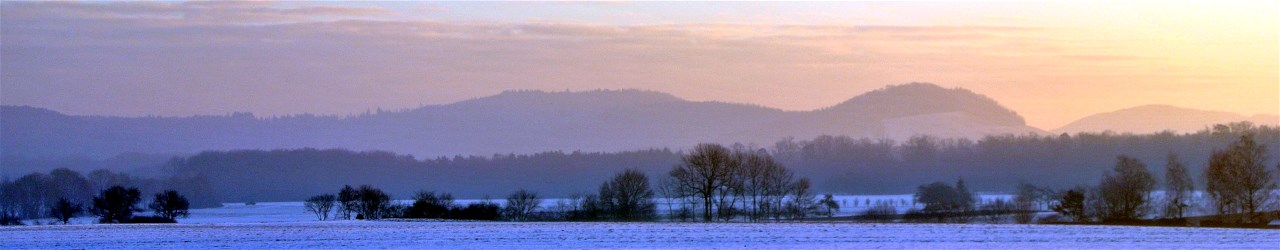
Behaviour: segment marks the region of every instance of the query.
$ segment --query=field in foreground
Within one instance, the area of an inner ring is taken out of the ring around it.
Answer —
[[[329,221],[319,222],[114,225],[25,226],[0,228],[0,249],[67,248],[148,248],[171,249],[200,248],[260,249],[299,248],[645,248],[832,248],[1008,248],[1027,249],[1045,247],[1054,248],[1271,248],[1280,245],[1280,230],[1097,226],[1024,225],[880,224],[824,223],[775,223],[753,224],[656,223],[460,222]]]
[[[93,224],[93,217],[78,217],[69,225],[0,227],[0,249],[105,249],[122,248],[177,249],[207,248],[246,249],[314,248],[497,248],[515,247],[539,249],[558,248],[811,248],[891,248],[928,249],[945,248],[1022,249],[1043,247],[1052,248],[1232,248],[1273,249],[1280,244],[1280,230],[1106,226],[986,224],[868,224],[846,223],[653,223],[502,222],[418,221],[316,221],[314,216],[305,212],[300,202],[278,202],[253,205],[231,204],[218,208],[192,210],[190,218],[181,218],[178,224],[109,225]],[[28,224],[45,224],[49,221],[29,221]]]

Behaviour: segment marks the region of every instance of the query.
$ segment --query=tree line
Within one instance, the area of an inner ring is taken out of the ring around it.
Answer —
[[[23,219],[50,218],[51,210],[63,202],[74,204],[92,204],[94,195],[113,186],[136,187],[144,193],[161,193],[167,190],[189,194],[195,194],[190,205],[197,208],[217,207],[222,205],[216,198],[212,184],[205,178],[196,176],[186,177],[176,176],[164,179],[148,178],[141,178],[122,173],[117,173],[103,169],[92,171],[87,175],[65,168],[58,168],[47,173],[32,173],[13,180],[0,180],[0,213],[8,217]]]
[[[886,140],[856,139],[840,136],[821,136],[805,141],[785,139],[768,148],[751,145],[697,145],[686,152],[658,149],[609,153],[551,152],[524,155],[499,153],[490,157],[460,156],[423,159],[381,151],[357,152],[338,149],[322,150],[316,149],[212,151],[170,161],[163,167],[173,172],[168,179],[139,178],[104,170],[94,171],[87,178],[67,169],[36,173],[0,183],[0,194],[9,213],[25,218],[43,216],[60,195],[78,203],[87,204],[87,195],[111,185],[133,186],[150,193],[172,188],[190,196],[194,207],[214,206],[223,201],[291,201],[330,190],[335,184],[372,183],[389,195],[418,196],[420,190],[452,190],[448,197],[476,197],[536,186],[540,197],[571,197],[564,206],[543,207],[542,213],[562,210],[576,217],[593,218],[606,206],[598,201],[613,194],[601,192],[582,192],[581,187],[598,185],[594,182],[628,170],[657,178],[650,184],[655,195],[680,220],[776,220],[828,214],[839,206],[816,193],[902,193],[920,183],[966,176],[965,190],[1008,191],[1012,185],[1034,209],[1045,209],[1078,183],[1103,183],[1105,179],[1124,180],[1131,172],[1116,172],[1099,176],[1097,166],[1113,165],[1118,154],[1139,162],[1152,162],[1175,154],[1178,162],[1209,162],[1216,152],[1205,150],[1232,143],[1245,134],[1260,144],[1280,144],[1280,129],[1243,123],[1220,124],[1198,132],[1180,135],[1169,132],[1141,135],[1105,133],[1048,136],[1036,135],[989,136],[977,141],[919,136],[902,143]],[[1173,179],[1188,183],[1212,166],[1208,164],[1181,164],[1188,174]],[[1263,206],[1244,201],[1223,206],[1225,212]],[[1251,155],[1276,155],[1277,147],[1257,147]],[[1247,192],[1223,192],[1222,197],[1248,197]],[[1220,170],[1224,176],[1255,176]],[[92,188],[82,188],[79,179],[90,181]],[[1023,205],[1018,201],[1004,201],[1006,207]],[[1030,189],[1016,184],[1036,180]],[[1234,158],[1218,157],[1215,161],[1230,163]],[[1168,208],[1185,211],[1186,205]],[[434,194],[441,200],[446,193]],[[978,202],[973,206],[991,205]]]
[[[155,194],[151,202],[146,204],[146,209],[150,209],[155,214],[151,216],[134,216],[135,212],[146,211],[140,206],[143,199],[142,192],[135,188],[115,185],[102,190],[96,195],[92,196],[88,204],[79,203],[62,196],[40,211],[46,214],[39,215],[16,213],[21,210],[11,210],[8,206],[0,207],[0,225],[23,225],[22,219],[42,218],[51,217],[64,224],[68,224],[72,218],[78,217],[86,212],[99,218],[98,223],[175,223],[177,218],[189,216],[190,203],[186,197],[174,190],[165,190]]]
[[[397,204],[382,190],[365,184],[355,188],[348,185],[343,187],[335,194],[323,194],[312,196],[303,203],[306,211],[315,215],[318,220],[374,220],[391,218],[408,219],[502,220],[517,221],[539,220],[588,221],[644,221],[656,218],[656,211],[648,178],[645,174],[634,170],[625,170],[600,186],[599,193],[558,202],[553,206],[546,206],[543,198],[533,191],[521,189],[509,194],[501,205],[486,198],[481,201],[464,205],[456,204],[452,194],[429,191],[420,191],[414,194],[410,204]]]
[[[1053,209],[1074,222],[1130,223],[1153,217],[1166,219],[1180,224],[1191,209],[1199,207],[1209,208],[1209,214],[1218,215],[1213,222],[1228,224],[1245,224],[1264,223],[1270,219],[1280,218],[1280,212],[1276,211],[1280,195],[1277,185],[1276,174],[1268,164],[1267,144],[1258,143],[1253,134],[1244,134],[1224,148],[1214,148],[1202,173],[1203,193],[1208,195],[1208,199],[1196,199],[1196,182],[1188,170],[1188,165],[1175,154],[1166,156],[1162,197],[1152,195],[1160,182],[1142,161],[1123,155],[1117,157],[1112,171],[1105,174],[1096,186],[1078,186],[1059,194]],[[1275,164],[1274,171],[1280,171],[1280,164]]]
[[[906,222],[916,221],[966,223],[978,218],[991,222],[1001,222],[1011,215],[1017,223],[1032,223],[1038,211],[1051,210],[1059,214],[1039,219],[1043,222],[1058,223],[1151,224],[1172,225],[1188,225],[1187,215],[1193,212],[1215,216],[1199,219],[1205,223],[1224,225],[1256,225],[1280,217],[1280,192],[1277,188],[1277,176],[1268,163],[1267,145],[1257,142],[1253,133],[1244,133],[1225,147],[1214,147],[1200,174],[1203,192],[1197,192],[1196,181],[1185,160],[1174,153],[1167,154],[1164,160],[1163,180],[1158,179],[1147,164],[1136,158],[1122,154],[1115,157],[1110,169],[1103,174],[1096,185],[1082,185],[1060,190],[1025,182],[1018,185],[1013,200],[996,199],[981,203],[969,190],[963,178],[953,186],[941,181],[919,186],[913,199],[924,208],[913,208],[899,216],[893,208],[872,208],[859,215],[861,219],[889,222],[900,219]],[[1280,171],[1280,164],[1275,164],[1274,171]],[[1207,199],[1199,197],[1198,193],[1205,194]]]
[[[399,218],[422,219],[584,221],[649,221],[658,219],[657,210],[658,203],[665,203],[672,212],[670,220],[731,221],[735,220],[756,221],[767,219],[802,219],[807,216],[823,214],[830,215],[840,208],[829,194],[819,201],[809,189],[809,181],[805,178],[796,179],[791,171],[775,161],[764,151],[735,150],[716,144],[700,144],[690,153],[681,157],[681,163],[672,168],[665,177],[654,185],[646,173],[633,169],[623,170],[601,184],[595,193],[576,193],[553,204],[546,204],[536,192],[520,189],[507,196],[505,202],[500,205],[487,199],[463,206],[455,203],[452,194],[429,191],[418,191],[412,198],[412,203],[405,205],[395,204],[385,192],[368,185],[358,187],[344,186],[335,194],[323,194],[312,196],[306,200],[305,209],[320,220],[337,219],[368,219]]]
[[[965,176],[973,191],[1006,192],[1019,183],[1032,180],[1041,186],[1065,189],[1083,182],[1093,183],[1101,180],[1097,166],[1108,166],[1120,154],[1145,162],[1159,162],[1172,152],[1186,162],[1207,162],[1211,152],[1205,150],[1227,144],[1245,133],[1253,134],[1256,141],[1272,144],[1280,144],[1280,129],[1243,123],[1217,125],[1195,133],[1179,134],[1168,132],[1149,134],[1082,133],[1071,135],[992,135],[979,140],[949,139],[919,136],[905,142],[832,136],[820,136],[807,140],[784,139],[770,146],[731,144],[724,147],[743,151],[764,152],[796,175],[808,176],[810,188],[818,192],[875,194],[897,194],[913,190],[919,184]],[[332,184],[376,183],[387,192],[406,197],[421,189],[451,190],[455,196],[475,198],[537,185],[541,194],[552,197],[566,197],[580,192],[579,187],[596,185],[593,180],[603,179],[625,169],[634,169],[651,176],[666,176],[673,165],[678,165],[691,149],[682,151],[657,149],[604,153],[564,152],[557,151],[531,154],[497,154],[490,156],[460,156],[420,159],[413,156],[379,151],[359,152],[337,149],[313,149],[210,151],[170,162],[166,169],[173,169],[182,176],[204,176],[215,186],[220,200],[232,202],[263,201],[289,201],[332,189]],[[1205,164],[1186,165],[1190,173],[1203,173]],[[1280,148],[1265,148],[1267,154],[1280,156]],[[272,189],[268,186],[286,186],[290,189]],[[557,179],[556,183],[545,183],[546,179]]]

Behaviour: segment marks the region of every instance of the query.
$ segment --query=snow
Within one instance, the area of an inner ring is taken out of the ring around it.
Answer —
[[[0,249],[95,248],[228,248],[235,249],[326,248],[505,248],[516,247],[528,249],[627,248],[920,248],[1014,248],[1018,249],[1041,248],[1271,248],[1280,245],[1280,230],[1104,226],[915,224],[796,223],[678,223],[466,222],[315,221],[309,222],[118,225],[25,226],[0,228]]]
[[[318,221],[304,210],[301,202],[262,202],[255,205],[227,204],[220,208],[191,210],[191,217],[179,219],[179,224],[111,225],[94,223],[91,217],[76,218],[71,225],[48,225],[0,227],[0,249],[98,249],[131,248],[174,249],[211,248],[234,249],[329,248],[502,248],[514,247],[534,249],[671,248],[906,248],[910,249],[965,248],[1001,249],[1056,248],[1274,248],[1280,245],[1280,230],[1160,227],[987,224],[874,224],[839,222],[775,223],[681,223],[535,222],[415,221]],[[865,201],[904,204],[899,210],[910,208],[910,195],[871,195],[851,196],[839,195],[834,198],[841,202],[843,215],[855,214],[866,208]],[[983,199],[1009,198],[998,195],[982,195]],[[462,205],[480,200],[458,200]],[[543,206],[551,206],[556,200],[547,200]]]

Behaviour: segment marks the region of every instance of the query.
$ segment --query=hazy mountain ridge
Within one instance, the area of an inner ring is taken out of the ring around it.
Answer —
[[[487,155],[497,153],[525,153],[551,150],[616,151],[660,147],[683,148],[702,142],[771,144],[784,137],[806,138],[822,134],[902,140],[915,134],[928,134],[944,137],[977,137],[992,133],[1033,133],[1042,131],[1025,125],[1021,116],[986,97],[963,89],[947,89],[930,84],[915,83],[891,86],[864,94],[832,107],[811,111],[786,111],[757,105],[688,101],[666,93],[638,90],[602,90],[578,92],[508,91],[497,95],[440,105],[430,105],[404,111],[382,111],[349,117],[302,115],[262,118],[245,113],[221,116],[161,117],[135,117],[72,116],[41,108],[6,106],[1,110],[0,145],[3,154],[36,157],[86,156],[92,158],[104,158],[127,152],[192,153],[209,150],[297,148],[305,147],[385,150],[429,157],[444,155]]]
[[[1258,114],[1251,117],[1229,112],[1202,110],[1165,105],[1143,105],[1119,110],[1091,115],[1075,121],[1052,131],[1056,133],[1063,133],[1096,132],[1111,131],[1121,133],[1134,133],[1139,134],[1152,133],[1170,130],[1180,133],[1189,133],[1201,130],[1216,124],[1223,124],[1232,122],[1249,121],[1259,125],[1280,126],[1280,116],[1264,114]]]

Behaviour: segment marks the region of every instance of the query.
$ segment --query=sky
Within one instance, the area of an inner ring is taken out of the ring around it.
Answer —
[[[519,89],[556,90],[641,89],[665,92],[690,100],[750,103],[787,110],[810,110],[830,106],[886,85],[921,82],[968,89],[989,96],[1024,116],[1030,126],[1052,130],[1087,115],[1147,104],[1161,104],[1250,114],[1280,114],[1280,1],[1259,1],[869,2],[312,2],[5,2],[0,3],[0,104],[37,106],[75,115],[174,116],[252,112],[260,116],[295,114],[352,114],[380,108],[394,110],[449,103]]]

